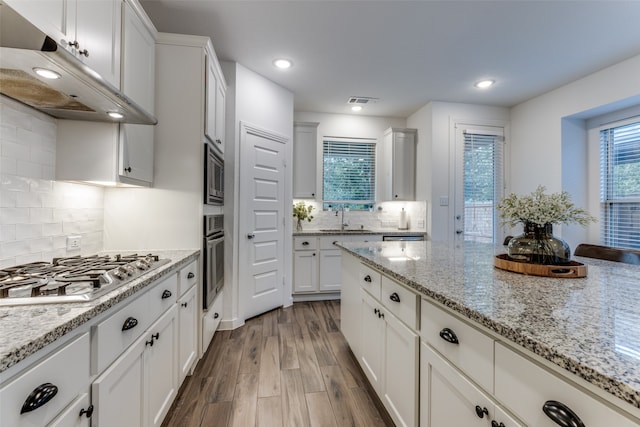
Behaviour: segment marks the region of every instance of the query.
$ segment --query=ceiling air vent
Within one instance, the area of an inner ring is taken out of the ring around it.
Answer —
[[[348,104],[362,105],[365,104],[374,103],[378,102],[378,98],[366,97],[359,97],[353,96],[348,99]]]

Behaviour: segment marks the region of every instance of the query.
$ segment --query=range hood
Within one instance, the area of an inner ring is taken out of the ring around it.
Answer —
[[[0,1],[0,93],[57,118],[88,121],[115,122],[155,125],[158,120],[147,112],[97,73],[78,59],[64,47],[30,23],[5,3]],[[60,78],[47,79],[36,74],[37,69],[50,70]],[[108,113],[119,113],[123,118],[114,118]]]

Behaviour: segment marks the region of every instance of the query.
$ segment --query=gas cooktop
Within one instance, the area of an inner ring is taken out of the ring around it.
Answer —
[[[145,255],[130,254],[126,255],[114,255],[56,258],[51,262],[37,262],[10,267],[0,270],[0,306],[24,305],[50,303],[81,302],[91,301],[129,282],[147,272],[170,262],[170,259],[160,259],[158,255],[149,254]]]

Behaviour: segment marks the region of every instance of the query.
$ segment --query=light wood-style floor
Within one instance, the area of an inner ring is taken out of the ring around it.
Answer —
[[[369,427],[394,425],[371,389],[339,329],[340,315],[340,301],[296,302],[292,307],[280,308],[248,320],[244,326],[233,331],[218,331],[205,355],[198,364],[193,375],[185,380],[163,426],[223,427],[230,426],[245,427],[364,426]]]

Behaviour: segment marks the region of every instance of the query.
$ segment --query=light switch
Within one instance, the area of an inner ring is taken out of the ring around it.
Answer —
[[[439,199],[439,205],[442,206],[448,206],[449,202],[449,200],[448,196],[441,196]]]

